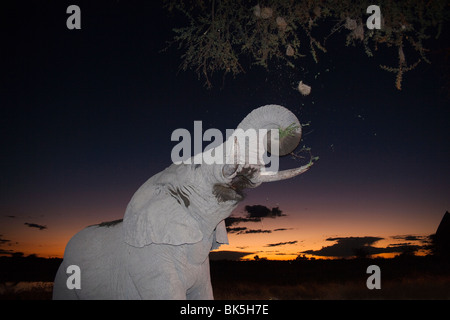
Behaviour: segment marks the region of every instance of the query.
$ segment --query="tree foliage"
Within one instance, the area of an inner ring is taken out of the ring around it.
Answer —
[[[369,16],[366,12],[367,8],[374,1],[328,0],[263,0],[259,1],[241,0],[165,0],[165,4],[169,11],[177,11],[187,18],[185,25],[174,29],[175,35],[172,42],[183,51],[181,69],[186,70],[191,69],[204,79],[207,86],[212,87],[211,78],[213,74],[219,73],[236,75],[245,71],[248,64],[241,61],[250,61],[250,65],[257,65],[270,69],[273,65],[282,63],[296,70],[305,63],[303,58],[309,55],[318,64],[320,55],[327,52],[326,43],[329,38],[338,34],[344,34],[345,46],[361,46],[369,57],[374,56],[376,52],[392,48],[389,52],[394,54],[397,65],[392,66],[380,65],[381,69],[396,73],[395,84],[400,91],[404,72],[414,69],[421,62],[430,63],[423,41],[432,37],[439,38],[444,22],[448,17],[448,1],[424,0],[381,0],[376,3],[381,9],[381,29],[370,30],[366,26],[366,21]]]

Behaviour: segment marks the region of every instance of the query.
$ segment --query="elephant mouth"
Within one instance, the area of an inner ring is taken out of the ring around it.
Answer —
[[[288,179],[308,171],[314,162],[312,160],[307,164],[300,167],[272,173],[264,170],[264,167],[256,165],[249,165],[247,164],[242,167],[235,165],[228,165],[224,167],[222,171],[225,177],[232,179],[227,183],[215,184],[213,188],[213,194],[215,195],[219,202],[232,201],[232,200],[238,202],[245,198],[245,194],[242,190],[258,187],[261,183],[277,181]]]
[[[219,202],[232,201],[238,202],[244,199],[246,195],[245,196],[244,190],[250,188],[254,188],[261,184],[259,182],[255,182],[255,179],[259,174],[260,169],[254,166],[244,166],[236,173],[229,183],[223,184],[218,184],[214,185],[213,190],[213,194],[215,195]]]
[[[252,188],[257,187],[260,183],[254,182],[254,178],[258,175],[260,169],[252,166],[246,166],[241,169],[231,181],[230,186],[232,189],[238,192],[248,188]]]

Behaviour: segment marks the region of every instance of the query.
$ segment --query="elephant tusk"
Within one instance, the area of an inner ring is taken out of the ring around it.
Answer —
[[[223,167],[222,171],[225,178],[231,179],[234,178],[237,174],[239,166],[239,155],[240,157],[239,150],[239,144],[237,138],[238,137],[234,137],[234,143],[232,151],[233,159],[233,164],[227,164]]]
[[[291,178],[301,174],[307,171],[313,164],[313,162],[311,162],[301,167],[292,169],[284,170],[279,172],[275,172],[261,171],[260,174],[259,179],[258,177],[257,182],[261,183],[266,182],[270,182],[283,180]]]
[[[237,137],[234,137],[234,153],[233,151],[234,159],[234,163],[237,167],[239,159],[240,155],[239,150],[239,145]]]

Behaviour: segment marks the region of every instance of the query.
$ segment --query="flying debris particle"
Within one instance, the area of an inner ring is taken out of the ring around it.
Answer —
[[[289,56],[294,56],[295,52],[291,45],[288,45],[286,51],[286,55]]]
[[[300,81],[298,87],[299,92],[303,95],[305,96],[310,94],[311,92],[311,87],[305,84],[304,85],[302,81]]]

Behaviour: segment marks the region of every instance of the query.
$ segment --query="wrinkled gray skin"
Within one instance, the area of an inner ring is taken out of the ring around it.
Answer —
[[[305,172],[310,165],[282,172],[277,175],[266,176],[259,171],[263,165],[242,165],[172,164],[170,167],[152,177],[137,190],[127,207],[123,220],[115,221],[87,227],[75,235],[66,246],[64,258],[55,278],[53,293],[53,299],[213,299],[209,268],[209,252],[223,244],[228,242],[224,219],[228,217],[243,197],[242,191],[247,188],[253,188],[264,182],[286,179]],[[285,127],[291,124],[295,116],[282,106],[269,105],[255,110],[241,122],[240,127],[245,129],[250,127],[254,128],[273,127],[273,119],[280,114],[282,119],[274,126]],[[78,265],[81,271],[81,289],[67,289],[66,282],[69,276],[66,272],[69,265]],[[261,123],[254,119],[263,119]]]

